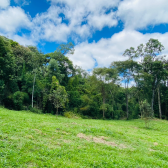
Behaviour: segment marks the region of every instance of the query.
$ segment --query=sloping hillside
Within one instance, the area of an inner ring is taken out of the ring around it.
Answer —
[[[111,120],[107,121],[99,120],[69,119],[62,117],[58,117],[50,115],[40,114],[36,114],[24,111],[11,111],[0,107],[0,167],[62,167],[66,168],[70,167],[74,168],[83,167],[103,167],[101,168],[117,167],[168,167],[168,121],[155,120],[151,122],[151,129],[145,129],[144,121],[140,120],[124,121],[115,121]]]

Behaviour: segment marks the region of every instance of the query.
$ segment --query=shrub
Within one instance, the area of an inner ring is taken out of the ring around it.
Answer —
[[[76,119],[81,118],[80,115],[74,113],[70,111],[68,112],[64,112],[64,116],[67,118],[75,118]]]
[[[34,113],[41,114],[42,112],[42,111],[36,108],[29,106],[29,110]]]
[[[148,103],[145,99],[141,105],[142,115],[143,120],[144,118],[146,128],[149,128],[149,125],[150,121],[153,117],[153,112],[149,103]]]
[[[4,99],[3,103],[4,103],[5,108],[12,109],[14,108],[13,97],[12,96],[14,95],[9,95],[8,97]]]
[[[23,104],[25,103],[26,104],[28,102],[29,98],[28,94],[24,92],[23,92],[18,91],[14,93],[12,99],[13,97],[14,108],[17,110],[22,110],[23,108]]]

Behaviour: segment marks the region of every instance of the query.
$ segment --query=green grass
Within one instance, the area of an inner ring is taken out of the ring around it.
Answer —
[[[168,121],[155,120],[151,122],[151,128],[146,130],[144,121],[140,120],[122,121],[114,121],[78,119],[70,119],[62,117],[57,117],[50,115],[40,114],[36,114],[24,111],[11,111],[0,107],[0,167],[40,167],[78,168],[78,167],[82,168],[95,167],[93,168],[132,167],[142,168],[150,167],[152,168],[157,167],[168,168]]]

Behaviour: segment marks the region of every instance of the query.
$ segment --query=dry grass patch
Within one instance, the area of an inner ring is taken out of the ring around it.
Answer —
[[[154,145],[157,146],[159,144],[156,142],[154,142]]]
[[[149,149],[150,152],[155,152],[157,150]]]
[[[63,140],[64,143],[71,143],[73,141],[67,140]]]
[[[108,138],[103,136],[99,137],[94,137],[90,135],[88,136],[82,133],[78,133],[80,134],[77,134],[77,138],[78,137],[82,139],[84,139],[91,142],[92,141],[96,143],[99,143],[104,144],[110,146],[122,148],[128,148],[126,146],[122,144],[118,145],[114,142],[108,141],[107,140]]]
[[[25,138],[33,139],[35,138],[31,135],[26,135]]]
[[[34,130],[37,134],[41,134],[42,136],[43,132],[41,130],[37,129],[33,129],[33,132]]]
[[[81,133],[80,133],[76,136],[82,139],[84,139],[88,141],[91,141],[92,136],[86,136],[85,134]]]

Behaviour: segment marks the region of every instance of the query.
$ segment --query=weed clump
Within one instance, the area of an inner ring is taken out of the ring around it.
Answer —
[[[143,119],[145,123],[145,127],[148,128],[149,128],[150,124],[150,121],[153,117],[153,112],[151,107],[149,103],[148,103],[145,99],[141,105],[142,115],[142,119]]]
[[[77,119],[81,118],[79,114],[76,114],[70,111],[66,112],[64,112],[64,116],[67,118],[72,118]]]

